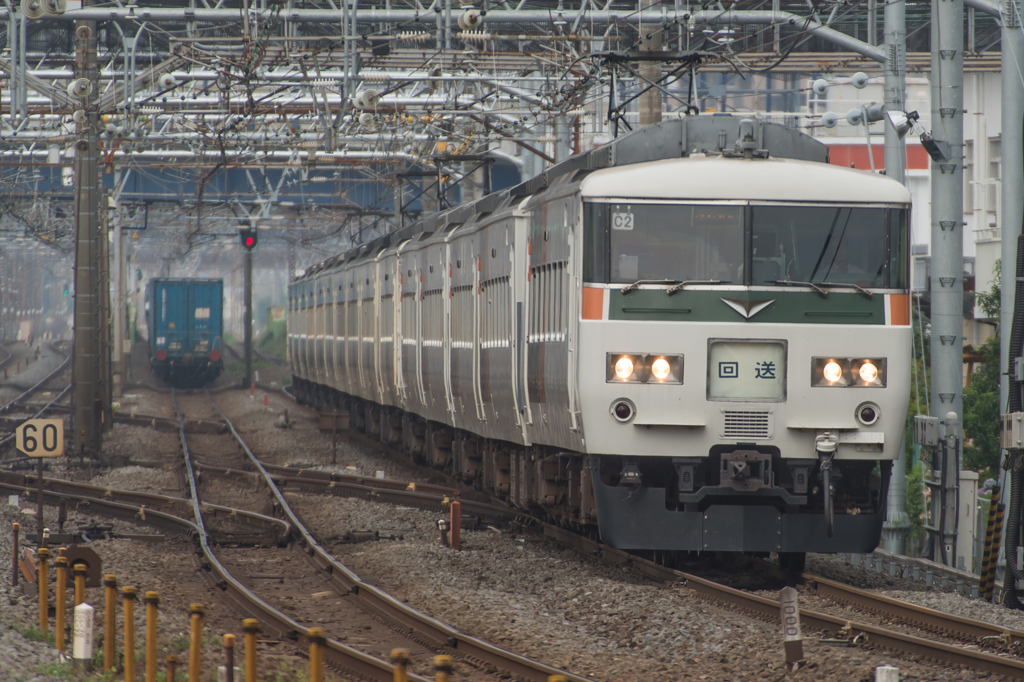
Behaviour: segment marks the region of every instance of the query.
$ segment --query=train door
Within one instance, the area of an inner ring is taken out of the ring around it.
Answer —
[[[158,346],[160,336],[166,337],[166,348],[172,356],[176,353],[185,352],[188,347],[188,283],[184,281],[164,281],[159,283],[159,303],[157,325]]]
[[[192,281],[189,286],[187,311],[189,336],[187,343],[188,351],[207,355],[212,350],[220,350],[220,325],[222,317],[222,283],[218,281]]]
[[[513,351],[515,359],[513,391],[520,420],[524,442],[529,442],[527,427],[533,422],[527,386],[529,368],[526,338],[530,303],[528,295],[529,271],[529,214],[521,207],[514,215],[514,242],[509,256],[513,264],[511,283],[513,289],[515,305],[513,339]]]

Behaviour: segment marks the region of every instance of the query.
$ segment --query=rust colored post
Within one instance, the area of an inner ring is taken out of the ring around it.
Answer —
[[[103,672],[110,671],[114,666],[115,649],[116,607],[116,576],[108,573],[104,578],[105,591],[104,618],[104,659]]]
[[[49,550],[44,547],[37,549],[38,563],[38,568],[37,577],[39,592],[39,629],[44,634],[48,632],[48,562]]]
[[[124,682],[136,682],[135,667],[135,638],[134,605],[137,593],[136,587],[131,586],[125,586],[122,591],[123,599],[124,625]]]
[[[176,673],[179,663],[179,659],[174,655],[169,655],[166,659],[166,682],[176,682]]]
[[[450,528],[451,547],[456,550],[461,550],[461,539],[460,535],[461,529],[461,504],[457,500],[453,500],[450,505],[451,511],[451,530]]]
[[[158,591],[148,591],[143,598],[146,605],[146,639],[145,682],[156,682],[157,662],[157,621],[159,600]]]
[[[323,628],[313,627],[308,631],[308,635],[310,642],[310,672],[309,676],[310,682],[324,682],[323,668],[324,666],[324,656],[323,652],[326,640]]]
[[[72,572],[74,576],[74,597],[75,601],[74,605],[77,606],[85,602],[85,583],[88,570],[85,564],[77,563],[72,568]]]
[[[225,682],[234,682],[234,658],[235,636],[232,634],[224,634],[223,641],[225,652],[225,663],[226,667],[225,676]]]
[[[264,395],[263,399],[263,403],[264,407],[268,407],[268,393],[265,392]]]
[[[68,563],[66,557],[59,556],[55,559],[56,581],[55,604],[55,641],[56,647],[61,653],[65,653],[65,628],[66,606],[67,576]]]
[[[259,630],[259,622],[255,619],[244,619],[243,623],[245,654],[245,682],[257,682],[257,666],[256,637]]]
[[[394,665],[393,678],[393,682],[408,682],[407,667],[409,660],[409,652],[405,649],[397,648],[392,650],[390,658]]]
[[[438,655],[434,657],[435,677],[435,682],[449,682],[453,666],[451,657],[446,655]]]
[[[201,639],[203,620],[205,609],[202,604],[194,603],[190,605],[190,619],[191,623],[189,661],[188,678],[189,682],[199,682],[201,667]]]
[[[20,523],[12,523],[13,541],[12,581],[12,587],[16,588],[19,580],[19,566],[18,562],[19,552]]]

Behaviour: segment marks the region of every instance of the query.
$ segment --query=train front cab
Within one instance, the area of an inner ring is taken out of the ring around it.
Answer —
[[[802,553],[807,552],[869,552],[877,546],[884,518],[891,467],[900,447],[910,386],[911,334],[909,319],[906,192],[891,181],[874,177],[864,181],[888,202],[807,206],[760,201],[720,203],[595,200],[585,203],[584,283],[581,294],[580,377],[587,449],[601,534],[607,543],[623,549]],[[854,256],[859,264],[842,275],[833,265]],[[842,221],[848,229],[840,235],[826,231]],[[815,163],[828,175],[835,167]]]

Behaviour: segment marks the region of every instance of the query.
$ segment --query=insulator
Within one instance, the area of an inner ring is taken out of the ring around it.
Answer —
[[[481,30],[474,31],[462,31],[457,33],[456,36],[460,39],[467,42],[483,42],[492,39],[492,34]]]
[[[361,74],[363,82],[376,82],[381,83],[385,82],[389,80],[389,75],[382,73],[377,73],[368,72]]]
[[[426,32],[400,32],[398,35],[398,39],[402,41],[418,43],[424,43],[433,39],[433,34]]]

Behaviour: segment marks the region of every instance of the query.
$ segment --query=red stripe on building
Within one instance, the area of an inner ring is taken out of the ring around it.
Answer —
[[[830,160],[832,164],[864,170],[871,170],[871,165],[866,144],[835,143],[829,144]],[[921,144],[906,144],[907,156],[907,169],[914,170],[926,170],[929,166],[929,157]],[[872,150],[876,170],[884,170],[884,146],[880,144],[872,144]]]

